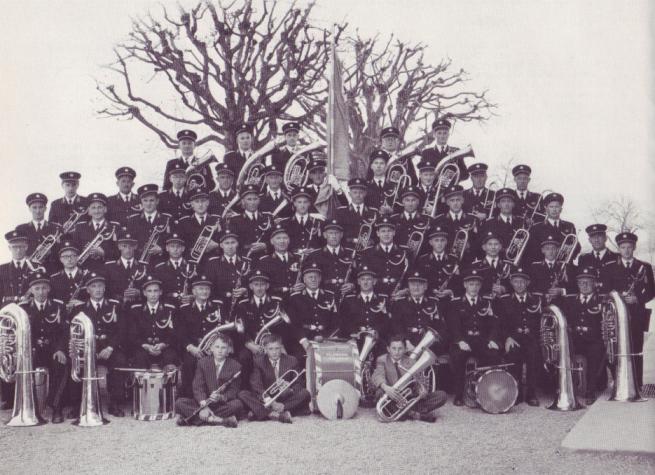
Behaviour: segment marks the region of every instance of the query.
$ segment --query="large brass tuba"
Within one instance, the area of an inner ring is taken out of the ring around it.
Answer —
[[[14,403],[12,416],[7,425],[17,427],[33,426],[44,423],[36,404],[36,395],[34,379],[34,372],[32,366],[32,354],[31,333],[29,317],[23,309],[16,304],[8,304],[0,310],[0,378],[8,383],[15,383]]]
[[[72,319],[70,326],[69,353],[71,360],[71,376],[74,382],[82,382],[82,393],[79,419],[75,423],[82,427],[91,427],[100,426],[107,422],[103,417],[99,394],[98,379],[96,369],[96,345],[94,327],[90,318],[82,312]]]
[[[577,388],[573,379],[573,372],[581,369],[572,367],[571,354],[566,317],[556,305],[549,305],[542,315],[540,327],[540,340],[544,362],[553,366],[558,370],[558,386],[556,399],[547,409],[562,411],[572,411],[582,408],[577,399]]]
[[[286,312],[278,305],[273,315],[269,321],[260,329],[255,338],[254,343],[259,346],[263,348],[263,343],[264,337],[270,334],[270,328],[271,328],[283,322],[290,325],[291,321],[290,318]]]
[[[218,326],[211,330],[203,337],[198,346],[199,350],[205,353],[205,354],[209,354],[209,349],[219,335],[224,332],[229,331],[235,331],[240,334],[244,333],[245,329],[244,325],[241,319],[236,319],[235,321]]]
[[[420,380],[423,372],[436,362],[436,356],[427,348],[416,361],[397,381],[393,386],[401,395],[401,401],[397,402],[393,400],[385,394],[380,399],[377,404],[376,409],[378,416],[382,422],[390,422],[399,420],[427,394],[427,389]]]
[[[326,143],[322,140],[318,140],[299,149],[290,157],[285,166],[283,178],[283,183],[288,190],[306,185],[309,179],[309,165],[310,159],[304,155],[318,148],[325,147]]]
[[[610,364],[614,366],[614,383],[609,401],[636,402],[646,401],[641,396],[636,380],[630,331],[630,316],[626,304],[617,291],[611,291],[603,303],[601,327],[603,339],[605,343],[607,356]]]

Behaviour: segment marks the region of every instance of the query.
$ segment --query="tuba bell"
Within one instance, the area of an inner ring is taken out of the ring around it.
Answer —
[[[433,328],[427,327],[425,331],[423,336],[419,342],[409,354],[409,358],[416,361],[419,357],[424,351],[424,350],[429,349],[431,345],[437,342],[441,341],[441,336]]]
[[[611,291],[603,303],[601,325],[602,335],[606,348],[606,352],[609,362],[614,368],[614,383],[609,401],[636,402],[646,401],[641,396],[637,382],[635,372],[630,331],[630,316],[626,304],[617,291]]]
[[[8,383],[15,383],[14,403],[12,417],[6,425],[16,427],[34,426],[45,422],[41,417],[36,401],[36,392],[32,359],[31,331],[29,317],[23,309],[16,304],[8,304],[0,310],[0,378]]]
[[[244,333],[245,329],[244,325],[241,319],[236,319],[235,321],[221,325],[219,325],[210,331],[203,337],[198,346],[199,349],[206,354],[209,354],[209,349],[216,339],[222,332],[229,331],[235,331],[240,334]]]
[[[79,313],[72,320],[70,326],[69,353],[71,360],[71,376],[74,382],[82,383],[82,393],[79,419],[74,423],[82,427],[93,427],[100,426],[107,422],[103,417],[99,394],[98,380],[102,378],[97,377],[96,368],[96,343],[93,323],[89,317],[83,313]]]
[[[544,362],[553,366],[558,370],[558,386],[556,399],[547,409],[562,411],[572,411],[582,408],[577,399],[577,387],[574,383],[573,376],[573,371],[580,371],[580,368],[573,368],[572,365],[566,316],[556,305],[549,305],[543,313],[540,324],[540,341]]]
[[[254,343],[259,346],[263,348],[263,343],[264,337],[270,334],[270,328],[277,325],[282,322],[289,324],[291,323],[290,317],[288,315],[285,311],[281,309],[279,304],[273,315],[269,321],[264,325],[262,327],[257,334]]]

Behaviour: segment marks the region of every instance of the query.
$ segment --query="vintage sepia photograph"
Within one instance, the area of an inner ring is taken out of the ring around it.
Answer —
[[[655,4],[647,0],[409,0],[3,0],[0,21],[0,141],[3,169],[0,260],[0,473],[151,474],[240,473],[655,474],[655,213]]]

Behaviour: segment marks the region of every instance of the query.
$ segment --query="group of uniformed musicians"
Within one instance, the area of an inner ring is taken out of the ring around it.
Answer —
[[[98,363],[108,367],[109,414],[123,416],[125,375],[112,368],[181,367],[182,381],[177,410],[186,419],[202,406],[193,422],[234,426],[239,416],[290,422],[292,413],[305,413],[310,394],[296,383],[286,396],[265,407],[260,394],[287,370],[302,367],[309,341],[351,337],[368,328],[380,337],[372,356],[377,364],[373,382],[378,396],[399,397],[392,385],[406,369],[406,358],[429,327],[441,336],[431,349],[438,355],[449,355],[454,405],[462,406],[466,361],[473,355],[484,365],[507,361],[521,388],[519,401],[538,406],[537,391],[542,369],[538,326],[543,308],[552,301],[566,309],[574,350],[588,358],[586,403],[592,404],[603,385],[606,365],[600,327],[599,296],[613,289],[622,293],[630,311],[632,340],[639,354],[650,315],[645,306],[655,295],[651,265],[633,257],[638,236],[626,231],[615,236],[618,254],[607,248],[606,225],[593,224],[585,228],[593,250],[580,256],[578,241],[562,243],[571,234],[577,237],[576,226],[561,217],[565,197],[555,192],[542,195],[529,190],[531,167],[519,164],[512,169],[516,188],[487,188],[487,164],[455,160],[458,179],[445,185],[435,173],[439,161],[459,150],[448,145],[451,122],[440,118],[432,125],[436,143],[423,150],[417,164],[411,155],[399,158],[400,133],[391,126],[382,131],[379,148],[371,154],[369,177],[349,180],[347,190],[336,190],[339,206],[331,220],[318,215],[314,205],[327,171],[325,157],[316,152],[307,158],[308,184],[286,188],[283,178],[286,163],[299,148],[299,123],[284,124],[285,145],[276,145],[266,157],[263,186],[234,184],[252,151],[252,131],[246,124],[237,131],[238,150],[226,153],[221,163],[201,162],[194,154],[196,133],[185,129],[178,134],[180,157],[167,162],[163,186],[144,184],[133,190],[137,173],[127,165],[116,170],[117,194],[78,194],[81,174],[71,171],[60,174],[64,196],[49,203],[44,193],[32,193],[25,197],[30,219],[5,235],[13,259],[0,267],[0,296],[4,302],[19,302],[30,317],[36,364],[50,369],[49,403],[53,408],[52,422],[63,421],[62,409],[79,401],[79,390],[66,374],[69,321],[82,311],[94,321]],[[244,331],[220,334],[207,349],[199,348],[201,338],[217,326],[239,320]],[[433,422],[433,410],[445,402],[442,392],[425,399],[411,416]],[[521,228],[530,232],[519,259],[506,253]],[[261,342],[257,332],[282,310],[291,320],[275,326]],[[407,177],[400,187],[387,173],[390,161],[402,166]],[[2,383],[4,404],[12,402],[10,384]],[[559,251],[568,244],[571,259],[557,261]],[[473,187],[464,190],[458,182],[470,177]],[[57,243],[44,253],[42,248],[54,237]],[[641,378],[642,357],[637,357],[637,378]],[[215,390],[226,383],[228,388],[217,395]]]

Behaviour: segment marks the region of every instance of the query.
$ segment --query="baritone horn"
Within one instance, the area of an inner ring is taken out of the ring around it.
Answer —
[[[36,391],[34,374],[41,370],[34,371],[32,365],[32,356],[31,331],[29,316],[21,307],[14,303],[4,306],[0,311],[0,378],[7,383],[15,383],[14,403],[12,417],[6,425],[16,427],[22,427],[38,425],[44,423],[36,403]]]
[[[235,321],[218,326],[211,330],[203,337],[198,346],[199,350],[209,355],[209,349],[219,335],[224,332],[229,331],[235,331],[240,334],[244,334],[245,328],[242,319],[236,319]]]
[[[288,389],[293,386],[306,371],[306,368],[299,372],[295,370],[291,369],[279,376],[277,380],[263,392],[262,399],[264,402],[264,407],[268,408]]]
[[[299,149],[290,157],[285,166],[283,178],[283,182],[287,189],[289,190],[306,185],[309,179],[309,165],[310,159],[304,155],[318,148],[325,147],[326,143],[322,140],[318,140]]]
[[[260,329],[255,338],[254,343],[259,346],[263,348],[263,341],[265,337],[271,333],[269,329],[283,322],[290,325],[291,321],[290,318],[286,312],[280,308],[279,304],[270,320]]]
[[[101,426],[107,422],[103,416],[99,393],[98,381],[103,378],[97,377],[96,368],[96,342],[94,328],[92,321],[86,314],[80,313],[71,320],[70,329],[69,350],[71,361],[71,378],[77,383],[82,383],[82,393],[79,419],[74,423],[82,427],[92,427]]]

